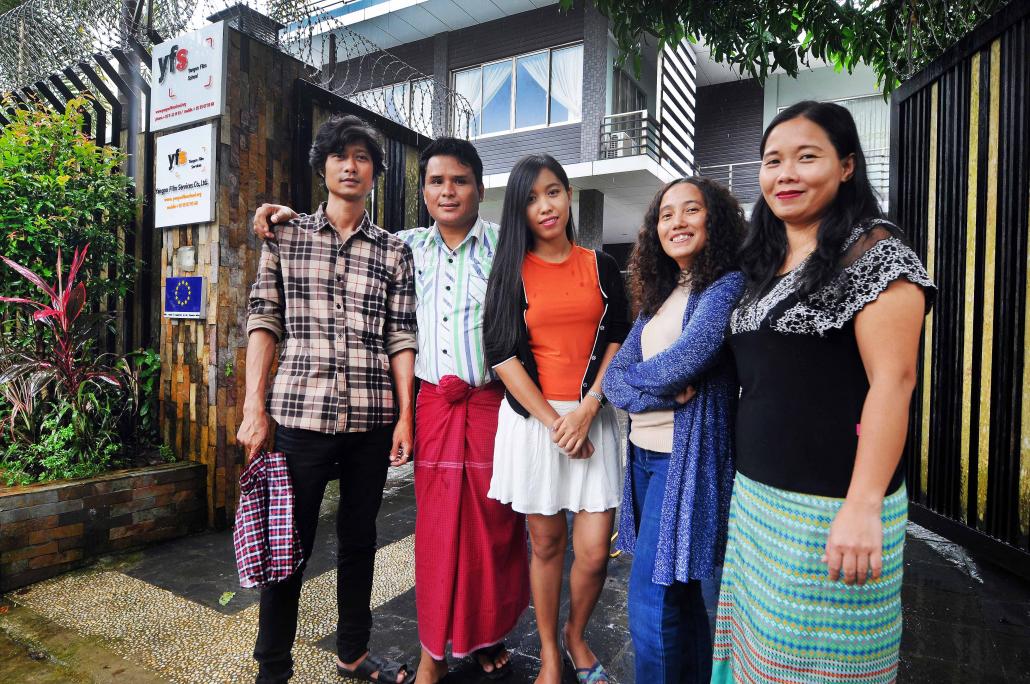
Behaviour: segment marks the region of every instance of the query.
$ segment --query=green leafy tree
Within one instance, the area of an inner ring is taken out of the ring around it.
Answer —
[[[814,57],[850,73],[860,62],[871,66],[888,93],[1005,4],[1009,0],[814,0],[787,2],[776,0],[634,0],[594,0],[595,6],[610,19],[610,26],[623,57],[632,60],[637,68],[645,34],[653,34],[661,44],[678,44],[686,38],[696,43],[702,36],[714,59],[732,66],[745,75],[764,81],[776,67],[793,76]],[[570,9],[575,0],[561,0],[561,7]]]
[[[35,271],[46,281],[54,280],[58,249],[70,254],[90,244],[89,258],[82,268],[82,275],[93,283],[89,303],[98,304],[110,297],[126,295],[134,281],[138,264],[124,250],[124,239],[137,207],[130,180],[118,170],[125,161],[125,154],[113,147],[100,147],[83,132],[85,98],[72,99],[62,113],[42,107],[17,110],[13,120],[0,133],[0,254]],[[18,330],[29,334],[33,327],[12,307],[0,303],[0,329],[9,344],[17,343]],[[32,293],[32,285],[20,279],[0,278],[0,296],[25,297]]]

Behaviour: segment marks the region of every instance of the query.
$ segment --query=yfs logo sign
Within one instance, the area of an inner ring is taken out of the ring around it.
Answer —
[[[187,164],[187,155],[186,151],[180,148],[173,153],[168,155],[168,170],[172,171],[175,166],[183,166]]]
[[[159,84],[164,84],[166,77],[174,71],[180,72],[188,70],[188,51],[185,49],[180,49],[178,45],[173,45],[168,55],[158,57],[159,69]]]

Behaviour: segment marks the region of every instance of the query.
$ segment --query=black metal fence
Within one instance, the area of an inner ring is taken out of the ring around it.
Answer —
[[[144,198],[152,196],[154,178],[153,145],[147,130],[149,109],[150,86],[141,67],[150,69],[150,54],[141,44],[132,40],[129,49],[94,54],[92,58],[64,68],[33,84],[4,93],[4,107],[0,107],[0,127],[9,124],[15,108],[41,106],[64,110],[69,100],[85,96],[89,102],[89,111],[84,118],[84,130],[97,144],[119,147],[128,154],[123,172],[135,181],[137,195]],[[159,260],[159,241],[153,240],[152,204],[143,202],[141,213],[125,232],[124,251],[135,258],[140,267],[135,286],[123,300],[108,302],[109,309],[118,311],[118,333],[106,341],[109,349],[123,351],[153,345],[157,334],[160,309],[156,299],[154,264]]]
[[[423,200],[419,181],[418,154],[433,140],[405,126],[360,106],[315,84],[302,80],[295,82],[293,97],[297,126],[293,143],[295,147],[293,181],[291,189],[291,206],[301,212],[312,212],[328,195],[323,184],[313,182],[315,176],[307,164],[308,151],[319,126],[333,114],[354,114],[367,121],[382,133],[385,145],[387,171],[378,179],[369,202],[369,213],[373,222],[392,232],[415,226],[428,226],[431,220]]]
[[[1030,576],[1030,310],[1027,305],[1030,216],[1030,3],[1013,2],[900,88],[892,97],[891,213],[908,232],[939,288],[939,297],[924,331],[919,385],[914,400],[907,452],[907,462],[912,518],[959,541],[1026,576]]]

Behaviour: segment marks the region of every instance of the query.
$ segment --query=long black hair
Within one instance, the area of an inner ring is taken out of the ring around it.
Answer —
[[[527,222],[526,211],[534,184],[542,170],[547,169],[554,173],[565,189],[571,188],[568,176],[559,162],[548,154],[525,156],[517,162],[510,173],[503,202],[498,243],[487,288],[484,315],[484,342],[487,359],[502,360],[513,353],[517,345],[523,312],[523,293],[522,266],[526,253],[533,247],[535,239]],[[565,232],[570,242],[576,240],[571,208]]]
[[[764,156],[767,141],[772,131],[781,124],[799,117],[808,119],[824,130],[841,160],[852,154],[854,158],[854,171],[850,179],[842,183],[821,221],[817,233],[817,246],[800,275],[799,296],[804,298],[830,282],[839,272],[841,265],[841,248],[855,225],[864,219],[882,218],[882,213],[868,177],[866,162],[854,120],[848,110],[838,104],[804,101],[786,108],[774,118],[764,132],[759,155]],[[741,250],[741,266],[748,283],[745,300],[753,300],[766,290],[786,258],[787,248],[784,222],[775,216],[763,196],[758,199],[752,212],[750,231]]]
[[[634,308],[645,315],[653,315],[675,288],[681,275],[681,270],[676,261],[665,252],[658,235],[658,221],[663,199],[668,191],[677,184],[688,183],[697,187],[702,196],[706,211],[706,243],[688,270],[694,292],[703,290],[725,273],[736,268],[738,255],[747,227],[743,212],[736,198],[724,186],[713,180],[695,176],[673,180],[666,184],[656,193],[647,210],[629,261],[630,285]]]

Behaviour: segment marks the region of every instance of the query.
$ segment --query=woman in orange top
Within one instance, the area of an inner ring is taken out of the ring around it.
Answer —
[[[628,331],[628,310],[622,278],[613,257],[575,245],[571,210],[572,191],[564,168],[551,156],[543,155],[522,158],[511,171],[503,206],[500,236],[486,297],[484,334],[487,358],[507,390],[500,410],[489,496],[527,515],[532,548],[530,580],[541,644],[541,669],[537,682],[558,684],[562,670],[557,624],[567,532],[566,510],[574,514],[573,544],[575,555],[570,577],[570,615],[562,633],[566,654],[581,682],[608,682],[606,673],[584,639],[584,631],[604,583],[614,511],[620,501],[622,484],[617,418],[600,391],[604,372]]]

